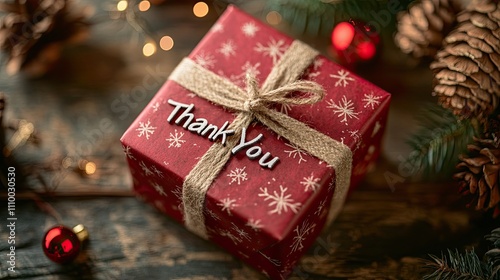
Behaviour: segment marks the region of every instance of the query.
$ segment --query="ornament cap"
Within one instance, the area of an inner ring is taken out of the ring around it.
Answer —
[[[73,231],[77,236],[80,242],[82,243],[89,239],[89,233],[87,229],[81,224],[79,224],[74,227],[73,226]]]

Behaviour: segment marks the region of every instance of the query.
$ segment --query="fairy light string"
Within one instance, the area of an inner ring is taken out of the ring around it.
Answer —
[[[144,43],[142,47],[142,53],[144,57],[149,57],[155,54],[158,50],[169,51],[173,49],[174,45],[174,38],[169,35],[160,35],[153,32],[146,20],[144,14],[150,10],[152,6],[151,2],[147,0],[119,0],[114,6],[111,12],[114,14],[118,13],[117,18],[125,20],[132,29],[140,35],[144,37]],[[192,7],[192,13],[195,18],[202,18],[208,15],[210,11],[209,5],[205,2],[201,1],[196,3]]]

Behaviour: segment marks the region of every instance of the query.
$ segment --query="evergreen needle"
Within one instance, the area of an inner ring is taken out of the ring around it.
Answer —
[[[485,238],[492,243],[493,247],[485,255],[483,259],[480,259],[473,249],[462,254],[457,250],[447,250],[447,254],[442,253],[441,257],[430,255],[431,260],[425,262],[425,267],[432,269],[432,273],[426,275],[421,279],[428,280],[482,280],[500,280],[500,247],[500,228],[497,228],[488,235]]]
[[[452,113],[438,105],[432,104],[428,104],[419,118],[418,118],[420,129],[407,141],[412,150],[406,160],[406,166],[411,166],[414,175],[428,179],[432,179],[449,178],[454,170],[457,163],[459,154],[466,152],[466,146],[472,141],[477,129],[474,121],[468,120],[459,120]]]

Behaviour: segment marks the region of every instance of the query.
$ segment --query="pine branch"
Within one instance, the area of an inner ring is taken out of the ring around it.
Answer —
[[[492,266],[480,260],[474,250],[468,251],[461,255],[457,250],[454,251],[448,250],[448,255],[442,254],[441,258],[431,254],[430,256],[434,262],[427,263],[427,267],[435,269],[435,271],[431,274],[423,276],[423,279],[428,280],[463,280],[467,279],[474,280],[480,280],[489,279],[491,275]]]
[[[412,150],[405,163],[408,166],[412,167],[414,177],[419,177],[429,179],[434,179],[449,178],[453,172],[458,161],[458,155],[462,153],[466,152],[466,145],[470,143],[477,131],[475,122],[470,120],[459,120],[449,111],[435,104],[429,104],[425,109],[418,119],[421,128],[407,141]]]
[[[374,27],[386,29],[388,27],[395,27],[394,23],[396,16],[393,5],[389,4],[390,0],[306,0],[268,0],[267,3],[266,11],[277,11],[298,33],[306,33],[313,36],[329,36],[334,26],[341,21],[346,21],[351,18],[362,20],[368,23],[373,22]],[[395,8],[399,10],[407,9],[408,4],[414,0],[400,0],[398,5]]]
[[[468,279],[473,280],[479,279],[490,280],[500,280],[500,228],[495,228],[490,234],[485,236],[485,239],[492,243],[493,248],[484,254],[484,261],[479,259],[474,250],[468,251],[461,255],[457,250],[454,251],[448,250],[448,255],[442,254],[441,258],[434,255],[429,255],[432,260],[425,263],[425,267],[433,269],[432,273],[424,276],[423,280],[453,280],[457,279],[464,280]]]

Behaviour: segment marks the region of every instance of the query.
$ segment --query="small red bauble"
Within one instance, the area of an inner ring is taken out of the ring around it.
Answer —
[[[353,65],[362,62],[369,61],[375,57],[380,40],[380,36],[376,31],[374,27],[359,20],[350,19],[349,21],[340,23],[336,25],[332,32],[331,38],[332,42],[332,46],[336,56],[341,63],[347,65]]]
[[[57,225],[48,230],[45,235],[42,242],[43,251],[48,258],[54,262],[62,264],[71,262],[76,259],[80,252],[81,251],[82,243],[88,236],[86,229],[82,225],[78,225],[73,229],[71,229],[62,225]]]

